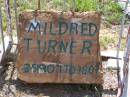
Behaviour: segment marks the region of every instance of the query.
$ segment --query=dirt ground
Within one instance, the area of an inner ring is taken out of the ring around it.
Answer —
[[[0,76],[0,97],[116,97],[117,87],[117,74],[116,70],[110,69],[104,69],[104,75],[103,79],[104,81],[103,85],[98,85],[76,84],[41,84],[28,84],[18,79],[17,78],[17,70],[15,69],[13,70],[14,65],[10,65],[7,71]],[[11,77],[12,75],[12,79]]]

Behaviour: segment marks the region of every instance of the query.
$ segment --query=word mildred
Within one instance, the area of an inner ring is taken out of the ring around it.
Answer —
[[[26,35],[26,37],[24,37],[24,39],[26,50],[27,51],[29,52],[31,48],[30,46],[34,44],[36,44],[37,48],[37,51],[40,53],[57,53],[57,52],[61,53],[78,54],[87,54],[91,55],[92,51],[92,46],[95,46],[92,44],[96,41],[84,38],[85,37],[96,37],[96,33],[99,31],[96,25],[96,24],[89,22],[91,23],[79,22],[72,22],[58,21],[57,23],[44,21],[40,22],[38,21],[34,21],[30,23],[27,28],[27,33],[31,34],[35,34],[37,35],[37,39],[34,40],[32,37]],[[40,37],[47,37],[45,36],[49,37],[49,39],[39,38]],[[78,39],[74,38],[75,36],[77,37],[78,35]],[[59,39],[60,37],[60,41]]]

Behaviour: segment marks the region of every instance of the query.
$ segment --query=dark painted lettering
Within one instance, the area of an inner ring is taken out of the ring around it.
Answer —
[[[55,66],[51,64],[47,66],[47,72],[49,73],[53,73],[55,70]]]
[[[24,40],[26,45],[25,49],[26,47],[26,51],[29,51],[30,47],[30,43],[32,40],[32,38],[24,38]]]
[[[46,41],[44,41],[42,42],[43,44],[42,43],[43,47],[41,47],[41,42],[40,40],[37,40],[38,49],[39,53],[44,53],[46,49]]]
[[[87,53],[90,55],[91,53],[92,42],[90,40],[87,40],[83,41],[83,47],[81,52],[82,54]]]
[[[75,47],[76,49],[76,41],[71,41],[70,46],[70,52],[68,53],[72,54],[75,54],[74,49]]]
[[[99,69],[99,65],[96,65],[95,68],[95,72],[98,73]]]
[[[63,72],[62,65],[58,65],[57,63],[56,68],[56,72],[60,71],[58,72],[62,73]]]
[[[60,43],[59,41],[59,49],[60,51],[58,52],[63,53],[61,52],[65,53],[67,51],[68,43],[68,42],[61,41]]]
[[[47,22],[45,22],[44,25],[44,32],[43,30],[44,34],[45,36],[47,32],[46,33],[47,29]]]
[[[69,73],[70,65],[65,64],[64,67],[64,71],[65,73]]]
[[[60,21],[59,24],[59,35],[63,35],[67,32],[68,28],[68,26],[66,22]],[[63,30],[64,27],[64,32]]]
[[[47,64],[31,64],[33,65],[26,63],[28,64],[24,64],[24,68],[23,66],[22,71],[25,73],[61,73],[73,75],[74,74],[79,74],[84,75],[91,74],[96,73],[94,74],[98,73],[99,69],[99,65],[89,65],[81,66],[77,66],[70,64],[57,65],[59,64],[56,65],[52,64],[45,65]]]
[[[31,67],[30,64],[27,63],[23,65],[25,66],[22,68],[22,70],[24,73],[29,73],[31,71]]]
[[[89,73],[93,73],[94,71],[94,67],[93,66],[89,66]]]
[[[71,35],[75,33],[76,34],[78,34],[78,24],[76,23],[70,23],[70,33]]]
[[[83,74],[87,74],[88,72],[88,66],[85,66],[81,68],[81,73]]]
[[[49,40],[48,46],[49,44],[48,48],[48,52],[52,52],[55,53],[56,52],[56,48],[57,42],[56,40]]]
[[[88,31],[89,27],[88,29],[88,23],[82,23],[81,26],[81,35],[84,36],[88,36],[89,35]]]
[[[32,72],[37,73],[39,72],[39,67],[37,66],[40,66],[36,64],[32,64],[32,69],[33,67],[32,71],[33,70]]]
[[[76,73],[76,67],[72,65],[71,65],[69,70],[69,74],[71,74],[71,75]]]
[[[50,22],[50,34],[52,35],[56,35],[56,32],[54,32],[54,26],[53,22]]]
[[[31,23],[29,27],[28,32],[33,32],[37,30],[38,27],[38,31],[40,34],[40,23],[39,22],[35,22],[36,24],[35,26],[34,23]]]
[[[96,24],[93,23],[89,23],[89,35],[91,36],[95,36],[96,32],[97,32],[97,28]]]
[[[41,73],[47,73],[47,66],[44,64],[40,64],[40,67],[39,68]]]

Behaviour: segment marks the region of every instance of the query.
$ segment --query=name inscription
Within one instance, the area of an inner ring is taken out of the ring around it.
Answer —
[[[97,33],[99,30],[99,29],[96,24],[89,22],[90,23],[80,22],[67,22],[60,20],[57,23],[57,25],[55,22],[37,21],[32,21],[28,26],[26,29],[27,33],[26,37],[24,37],[25,48],[27,52],[29,52],[31,48],[31,45],[36,44],[37,53],[38,52],[40,53],[38,54],[49,53],[63,53],[74,54],[78,54],[91,55],[92,51],[93,45],[95,42],[94,40],[87,39],[84,37],[96,37]],[[31,37],[27,35],[29,34],[33,34],[36,33],[36,38],[34,39]],[[43,38],[41,38],[39,37],[47,36],[49,35],[50,36],[47,40]],[[77,37],[81,39],[73,39],[72,36],[79,36]],[[59,41],[58,36],[61,37],[62,37]],[[77,53],[77,48],[79,49]],[[69,39],[65,39],[65,37],[67,38]],[[78,45],[81,44],[80,46]]]

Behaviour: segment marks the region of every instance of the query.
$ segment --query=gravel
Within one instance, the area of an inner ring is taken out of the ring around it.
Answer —
[[[104,69],[103,71],[104,77],[103,75],[104,82],[102,86],[104,90],[100,91],[99,92],[101,85],[98,85],[97,88],[99,89],[95,89],[95,86],[89,85],[76,85],[68,84],[70,85],[56,84],[28,84],[22,81],[17,78],[17,72],[16,68],[13,72],[13,75],[11,79],[10,80],[11,72],[13,69],[13,63],[12,66],[11,64],[5,74],[2,74],[0,77],[0,97],[116,97],[117,87],[118,82],[117,79],[117,71],[113,69]]]

